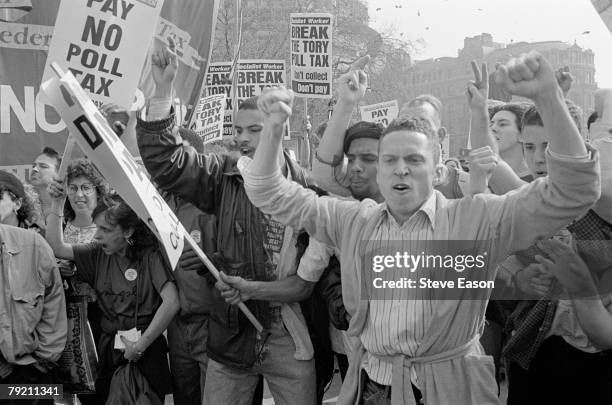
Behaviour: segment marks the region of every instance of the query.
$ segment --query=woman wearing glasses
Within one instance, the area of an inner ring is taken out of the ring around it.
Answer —
[[[97,205],[108,194],[108,186],[92,162],[86,159],[78,159],[70,162],[66,173],[67,191],[67,200],[63,212],[65,221],[63,235],[65,242],[69,244],[83,244],[93,242],[95,233],[97,228],[92,218],[92,214]],[[100,325],[102,313],[96,302],[96,291],[86,283],[81,281],[75,276],[76,268],[73,262],[68,260],[58,260],[58,268],[68,287],[66,294],[68,302],[79,303],[85,298],[87,305],[87,316],[95,342],[100,338]],[[69,375],[66,380],[61,380],[64,384],[64,397],[61,403],[67,405],[75,403],[74,396],[70,391],[80,391],[84,388],[77,386],[71,387]],[[70,346],[66,350],[73,350]]]
[[[98,341],[99,368],[95,398],[87,398],[87,403],[105,404],[114,371],[127,361],[137,362],[138,368],[162,402],[169,391],[171,381],[166,354],[167,350],[166,341],[162,334],[179,309],[178,294],[171,271],[161,252],[156,238],[126,203],[117,196],[100,200],[91,215],[97,227],[92,244],[67,244],[62,238],[60,217],[65,199],[64,185],[56,181],[49,185],[49,193],[53,199],[52,210],[47,221],[47,239],[57,258],[75,261],[77,278],[95,289],[99,306],[103,314],[101,321],[101,335]]]

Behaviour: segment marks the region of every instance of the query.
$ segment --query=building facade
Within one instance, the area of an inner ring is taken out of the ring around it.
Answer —
[[[466,83],[474,79],[470,63],[473,59],[479,62],[486,61],[491,72],[497,62],[503,63],[510,58],[536,49],[557,69],[567,66],[575,80],[567,97],[582,109],[585,117],[594,110],[593,92],[598,88],[595,80],[594,53],[590,50],[558,41],[552,41],[529,43],[523,42],[506,45],[494,42],[491,34],[486,34],[465,38],[463,48],[459,50],[457,57],[446,57],[415,62],[406,77],[410,91],[405,96],[405,101],[424,93],[433,94],[443,102],[442,121],[450,135],[449,156],[458,156],[459,150],[467,145],[469,126],[469,110],[466,99]],[[492,94],[503,100],[503,93],[492,85]]]

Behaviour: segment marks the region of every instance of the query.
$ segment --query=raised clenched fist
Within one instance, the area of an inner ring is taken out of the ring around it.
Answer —
[[[510,59],[505,65],[498,66],[495,76],[496,83],[500,85],[510,94],[529,98],[535,101],[548,97],[560,91],[555,72],[548,61],[539,53],[535,51],[530,52],[519,57]]]
[[[265,89],[259,97],[258,100],[258,108],[265,114],[266,123],[277,124],[284,124],[288,118],[292,115],[292,107],[294,95],[293,91],[287,89],[282,87],[271,87]]]
[[[156,87],[156,96],[171,96],[173,82],[176,76],[178,68],[178,60],[175,51],[175,46],[174,41],[170,38],[168,38],[169,46],[161,49],[153,51],[152,58],[152,74]]]

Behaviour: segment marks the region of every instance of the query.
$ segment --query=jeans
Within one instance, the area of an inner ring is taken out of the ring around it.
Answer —
[[[202,403],[208,363],[209,359],[206,354],[206,347],[208,323],[208,316],[203,316],[186,320],[177,315],[168,327],[168,338],[170,367],[172,375],[173,395],[175,404],[198,405]]]
[[[210,359],[208,364],[207,381],[204,391],[204,405],[250,405],[260,375],[264,375],[275,401],[275,405],[313,405],[315,401],[315,394],[316,390],[314,360],[302,361],[294,358],[296,348],[294,342],[280,318],[272,321],[270,334],[261,351],[263,356],[249,369],[239,369],[227,366]]]

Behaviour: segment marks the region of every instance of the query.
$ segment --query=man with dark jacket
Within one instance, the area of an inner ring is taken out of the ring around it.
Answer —
[[[153,74],[156,85],[155,95],[149,102],[144,120],[139,120],[137,128],[138,144],[145,166],[161,189],[176,194],[206,213],[217,215],[216,251],[212,258],[218,268],[228,275],[258,281],[282,280],[294,275],[297,269],[296,256],[296,231],[263,214],[251,204],[244,190],[241,176],[236,166],[237,157],[223,154],[199,154],[192,148],[183,146],[176,130],[174,115],[171,110],[172,84],[178,67],[175,53],[166,48],[153,55]],[[209,361],[203,402],[214,404],[249,404],[260,373],[265,377],[277,404],[309,404],[313,402],[315,389],[313,351],[305,322],[297,302],[287,303],[250,299],[245,303],[270,334],[261,336],[235,306],[228,305],[214,290],[209,322],[207,349]],[[242,155],[253,155],[263,126],[263,116],[257,108],[256,100],[250,99],[242,103],[236,115],[234,125],[238,147]],[[300,183],[306,184],[303,170],[286,155],[279,155],[285,175]]]
[[[173,397],[176,404],[197,405],[202,403],[207,371],[208,357],[206,353],[206,344],[208,332],[208,322],[211,303],[211,287],[204,278],[195,272],[181,265],[174,272],[179,291],[180,311],[168,327],[168,343],[170,364],[173,380]],[[211,254],[215,251],[216,217],[204,213],[192,204],[170,193],[163,193],[168,206],[172,209],[191,236],[205,253]],[[203,152],[203,142],[197,135],[192,137],[186,130],[182,130],[183,139],[185,146],[191,146],[199,152]]]

